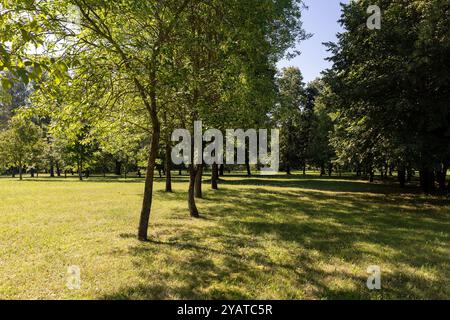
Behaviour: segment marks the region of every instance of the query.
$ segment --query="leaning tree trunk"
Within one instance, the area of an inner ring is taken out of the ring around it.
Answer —
[[[166,135],[165,152],[165,163],[166,179],[165,192],[172,192],[171,170],[171,154],[172,150],[171,145],[170,138],[169,134]]]
[[[211,176],[211,188],[214,190],[218,190],[218,182],[219,176],[218,165],[217,163],[213,163],[212,165]]]
[[[203,198],[202,193],[202,184],[203,170],[203,166],[202,164],[197,166],[197,170],[195,178],[195,197],[198,198]]]
[[[157,112],[156,81],[156,71],[151,73],[152,85],[150,89],[150,101],[148,101],[143,86],[135,79],[136,84],[140,92],[149,113],[151,119],[153,130],[147,167],[146,177],[145,181],[143,202],[138,230],[138,239],[142,241],[146,241],[148,237],[148,228],[151,210],[153,190],[154,172],[158,151],[160,136],[160,125]]]
[[[143,202],[142,207],[138,231],[138,239],[145,242],[148,238],[148,228],[150,216],[152,201],[154,174],[155,167],[160,135],[160,130],[159,123],[157,119],[153,118],[153,135],[151,141],[150,151],[147,165],[147,169],[145,181]]]
[[[189,164],[189,185],[188,198],[188,202],[189,210],[191,217],[197,218],[199,217],[199,213],[195,202],[195,183],[197,170],[195,165],[191,164],[190,166]]]

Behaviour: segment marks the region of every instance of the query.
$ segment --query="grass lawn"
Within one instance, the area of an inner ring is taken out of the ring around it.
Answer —
[[[141,243],[135,239],[143,188],[143,180],[92,178],[81,183],[73,179],[27,179],[22,182],[8,178],[0,178],[0,298],[41,299],[199,299],[214,298],[273,299],[400,298],[405,299],[450,298],[450,203],[446,199],[418,194],[392,186],[368,183],[349,178],[298,177],[226,177],[218,191],[211,191],[206,184],[204,188],[205,199],[197,202],[203,218],[195,220],[188,216],[186,196],[186,177],[175,177],[173,194],[163,194],[164,181],[158,179],[150,228],[151,242]],[[371,265],[379,265],[382,271],[382,291],[369,291],[366,286],[367,268]],[[81,268],[81,290],[66,289],[67,267],[75,264]]]

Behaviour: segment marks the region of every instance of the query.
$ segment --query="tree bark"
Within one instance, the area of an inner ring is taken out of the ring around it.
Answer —
[[[189,210],[191,217],[197,218],[199,217],[199,213],[195,202],[195,183],[197,170],[195,165],[191,164],[190,166],[189,164],[189,185],[188,198],[188,202]]]
[[[22,164],[23,163],[19,162],[19,178],[22,182],[23,178],[23,169]]]
[[[219,176],[218,165],[217,163],[213,163],[212,165],[211,176],[211,188],[214,190],[218,190],[218,182]]]
[[[148,228],[149,222],[152,203],[153,186],[154,178],[154,172],[159,143],[160,129],[158,120],[152,119],[154,121],[153,126],[153,135],[151,141],[150,151],[148,159],[146,176],[145,181],[143,202],[140,217],[138,232],[138,239],[145,242],[148,238]]]
[[[168,193],[172,192],[171,170],[171,155],[172,149],[171,145],[170,136],[169,134],[166,135],[165,148],[165,165],[166,177],[165,192],[169,192]]]
[[[82,181],[83,179],[83,164],[81,159],[80,158],[78,165],[78,170],[79,180]]]
[[[195,197],[198,198],[203,198],[202,193],[202,187],[203,169],[203,165],[198,165],[197,167],[195,179]]]
[[[219,176],[222,177],[224,176],[224,164],[221,164],[219,167]]]
[[[247,176],[251,176],[252,175],[251,171],[249,155],[249,151],[247,147],[246,149],[245,162],[247,174]]]

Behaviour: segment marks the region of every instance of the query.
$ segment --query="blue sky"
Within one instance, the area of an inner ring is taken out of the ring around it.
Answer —
[[[287,66],[294,66],[299,67],[303,74],[306,82],[312,81],[322,73],[320,72],[330,67],[330,62],[323,60],[329,55],[322,43],[336,40],[336,33],[343,31],[337,21],[340,17],[340,3],[348,3],[348,0],[304,0],[310,9],[303,12],[303,17],[304,29],[309,33],[313,34],[311,39],[301,42],[297,47],[303,54],[289,61],[283,60],[277,65],[280,69]]]

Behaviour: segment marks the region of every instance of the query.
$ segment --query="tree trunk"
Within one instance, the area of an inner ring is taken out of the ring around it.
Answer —
[[[54,170],[54,163],[52,159],[50,161],[50,177],[55,177]]]
[[[116,175],[120,176],[121,174],[121,168],[122,166],[120,161],[116,160],[115,163],[115,175]]]
[[[146,241],[148,236],[148,228],[150,216],[152,202],[152,198],[154,177],[154,172],[158,150],[160,130],[159,123],[157,119],[153,118],[153,136],[151,140],[151,144],[147,167],[144,190],[144,194],[142,207],[138,231],[138,239],[142,241]]]
[[[369,182],[373,183],[374,181],[374,170],[375,169],[371,168],[369,170]]]
[[[448,169],[448,163],[445,163],[445,161],[442,165],[442,170],[439,174],[439,190],[441,191],[445,191],[446,187],[446,177]]]
[[[61,177],[61,172],[59,162],[56,162],[56,166],[57,176],[60,177]]]
[[[165,148],[165,165],[166,177],[165,192],[172,192],[171,170],[171,154],[172,150],[171,146],[170,135],[168,134],[166,135]]]
[[[195,183],[197,171],[195,165],[191,164],[190,166],[189,164],[189,185],[188,198],[188,202],[189,210],[191,217],[197,218],[199,217],[199,213],[195,202]]]
[[[291,175],[291,169],[289,161],[287,161],[286,164],[286,173],[287,175]]]
[[[211,176],[211,188],[214,190],[218,190],[218,184],[219,174],[218,165],[217,163],[213,163],[212,165]]]
[[[434,172],[427,167],[423,167],[420,171],[420,185],[424,193],[428,194],[432,192],[434,189],[435,177]]]
[[[23,168],[21,162],[19,164],[19,178],[22,182],[23,178]]]
[[[203,169],[203,165],[198,165],[197,167],[195,179],[195,197],[198,198],[203,198],[202,195],[202,185]]]
[[[224,164],[221,164],[219,167],[219,176],[222,177],[224,176]]]
[[[83,179],[83,165],[82,160],[79,160],[78,167],[78,172],[79,180],[82,181]]]
[[[332,176],[333,168],[333,164],[330,162],[328,166],[328,176],[330,177]]]
[[[245,162],[247,174],[247,176],[251,176],[252,175],[251,171],[249,155],[249,151],[247,147],[246,149]]]

